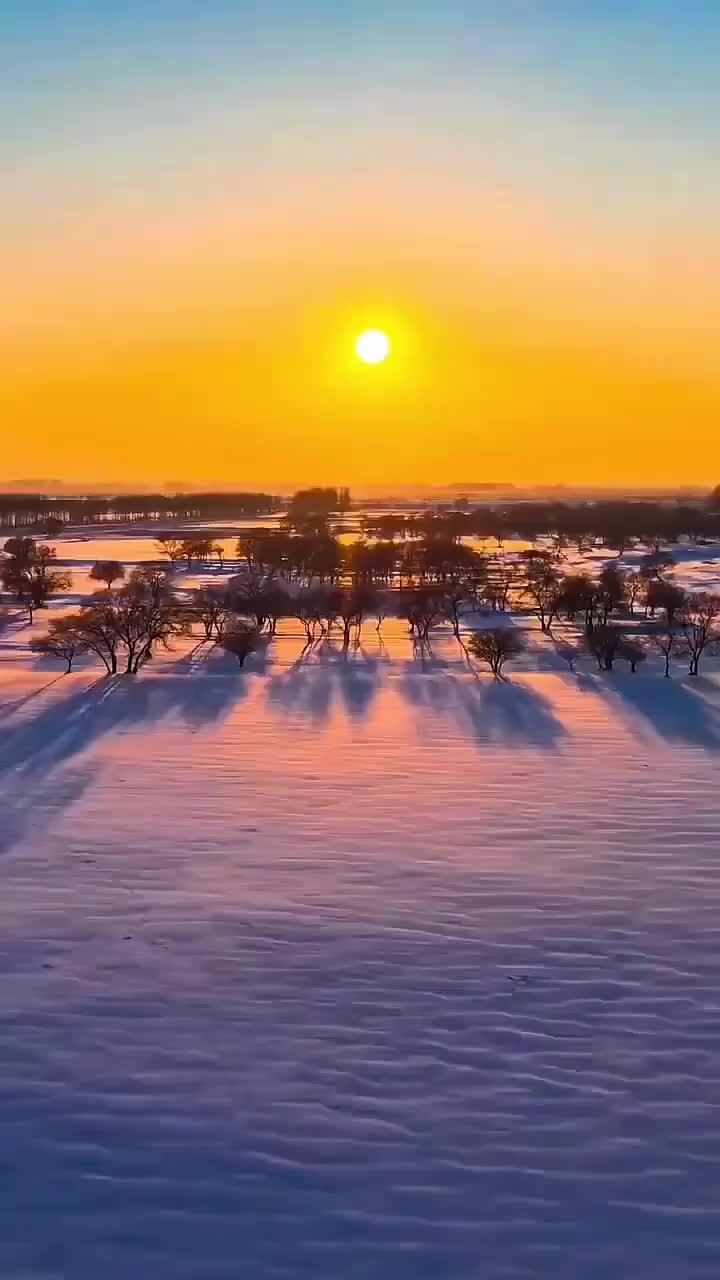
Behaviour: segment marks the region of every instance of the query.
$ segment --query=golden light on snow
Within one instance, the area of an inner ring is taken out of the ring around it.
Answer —
[[[359,359],[365,364],[374,365],[382,363],[389,357],[391,345],[388,336],[382,331],[374,329],[363,332],[358,338],[356,344],[356,352]]]

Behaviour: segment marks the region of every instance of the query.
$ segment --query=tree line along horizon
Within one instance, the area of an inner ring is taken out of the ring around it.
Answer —
[[[176,578],[177,566],[217,564],[218,572],[226,567],[223,546],[211,536],[159,534],[156,545],[167,566],[153,564],[129,572],[119,561],[98,561],[89,576],[105,588],[83,599],[77,612],[50,620],[47,634],[31,640],[33,651],[64,660],[69,671],[80,654],[93,653],[110,673],[137,673],[159,644],[165,647],[200,624],[205,639],[234,654],[239,663],[272,640],[281,619],[292,619],[303,627],[308,647],[337,629],[346,652],[368,617],[376,617],[379,631],[386,616],[403,617],[419,653],[428,651],[433,631],[446,622],[466,655],[482,661],[500,678],[506,662],[520,655],[526,646],[522,633],[508,625],[466,629],[478,610],[502,616],[515,611],[536,616],[542,632],[553,639],[553,624],[563,618],[578,628],[578,644],[555,638],[556,649],[571,669],[578,654],[591,653],[601,670],[612,670],[616,660],[626,660],[633,672],[651,649],[663,656],[666,677],[673,657],[687,657],[690,675],[697,675],[703,655],[720,650],[720,597],[708,592],[686,592],[672,581],[673,557],[665,545],[684,536],[702,540],[696,529],[668,532],[658,526],[665,510],[634,503],[612,504],[615,529],[599,533],[594,521],[607,525],[606,503],[578,506],[573,534],[555,526],[534,534],[550,544],[506,555],[502,532],[494,534],[498,547],[492,554],[469,546],[462,512],[366,516],[359,540],[345,546],[332,531],[331,511],[319,509],[318,494],[329,504],[335,491],[311,490],[299,493],[282,526],[241,530],[236,549],[236,571],[229,580],[183,592]],[[0,559],[0,580],[6,593],[33,619],[35,612],[72,585],[70,575],[58,565],[56,549],[29,536],[7,538]],[[580,552],[600,543],[617,554],[596,574],[565,571],[565,553],[572,542]],[[633,570],[623,568],[619,557],[641,537],[631,530],[639,505],[646,510],[642,541],[650,546]],[[642,610],[645,634],[637,634],[638,609]],[[10,620],[5,608],[0,624]]]
[[[583,501],[511,500],[473,504],[468,498],[410,513],[388,511],[383,519],[386,530],[398,533],[431,532],[438,519],[452,536],[471,536],[484,538],[533,537],[542,533],[559,532],[571,538],[582,534],[607,540],[625,537],[646,540],[676,541],[680,537],[720,539],[720,484],[703,499],[691,500],[587,499]],[[286,515],[287,520],[344,518],[350,511],[361,512],[346,487],[313,486],[296,492],[288,499],[262,492],[183,493],[174,495],[129,493],[105,497],[54,497],[44,494],[0,493],[0,530],[31,530],[49,537],[62,535],[73,527],[212,520],[236,520]]]

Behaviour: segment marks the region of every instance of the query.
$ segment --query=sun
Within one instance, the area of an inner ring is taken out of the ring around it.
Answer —
[[[391,346],[390,341],[387,335],[379,330],[367,330],[358,337],[355,349],[358,357],[364,364],[375,365],[383,363],[389,357]]]

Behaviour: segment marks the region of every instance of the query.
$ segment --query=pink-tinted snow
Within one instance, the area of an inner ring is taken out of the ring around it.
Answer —
[[[536,635],[508,686],[473,676],[452,637],[440,637],[426,662],[414,660],[401,625],[388,622],[383,645],[371,626],[347,659],[330,644],[300,659],[300,637],[288,633],[242,673],[229,657],[185,643],[132,678],[104,679],[89,661],[69,676],[29,655],[19,626],[5,634],[0,655],[0,949],[0,1112],[3,1176],[0,1276],[35,1280],[227,1280],[249,1277],[370,1280],[436,1278],[714,1280],[720,1272],[720,880],[719,847],[720,690],[713,675],[664,681],[657,671],[569,674],[549,641]]]

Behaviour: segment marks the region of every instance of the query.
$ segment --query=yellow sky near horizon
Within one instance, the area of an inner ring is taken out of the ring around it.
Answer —
[[[379,99],[367,72],[379,58],[374,44],[363,52],[353,93],[345,93],[338,70],[349,51],[325,50],[333,79],[288,85],[293,52],[287,46],[271,80],[236,102],[231,77],[216,104],[200,71],[189,95],[201,114],[204,151],[192,134],[193,117],[165,118],[171,88],[123,59],[117,96],[70,134],[25,142],[25,162],[6,202],[0,256],[0,413],[3,479],[35,475],[154,484],[174,475],[196,483],[231,482],[243,487],[335,483],[353,487],[507,479],[517,483],[708,484],[720,479],[719,414],[720,254],[712,216],[716,190],[692,135],[678,136],[638,112],[633,82],[624,87],[628,139],[604,116],[613,103],[609,80],[590,103],[573,84],[572,111],[550,101],[549,89],[518,63],[511,85],[476,84],[463,62],[457,86],[448,65],[427,85],[419,73],[437,61],[428,28],[408,85],[383,84]],[[355,337],[366,327],[386,329],[393,343],[389,362],[369,369],[354,358]]]
[[[403,238],[402,217],[378,229],[367,214],[341,207],[318,226],[309,219],[264,232],[249,227],[242,242],[262,242],[266,251],[254,257],[233,251],[211,222],[169,244],[149,228],[113,255],[88,239],[35,267],[34,278],[9,280],[3,319],[0,401],[5,475],[48,474],[98,480],[105,476],[139,482],[177,475],[204,482],[235,476],[241,484],[429,482],[507,478],[522,482],[710,482],[720,471],[716,426],[720,387],[715,361],[715,317],[707,299],[698,301],[692,263],[677,262],[659,278],[647,246],[627,265],[602,260],[608,245],[577,237],[565,252],[556,228],[494,218],[462,219],[468,200],[457,207],[452,244],[445,244],[437,212],[426,209]],[[369,370],[354,359],[354,339],[365,327],[381,327],[393,338],[388,364]]]

